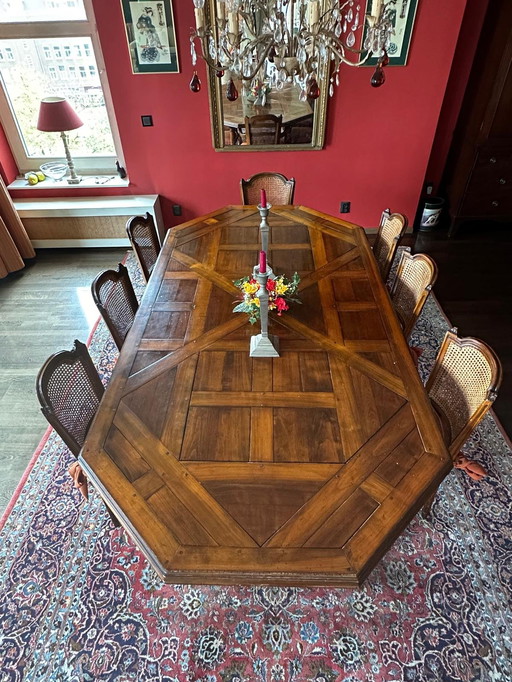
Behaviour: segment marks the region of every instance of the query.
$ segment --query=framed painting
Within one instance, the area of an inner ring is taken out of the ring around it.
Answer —
[[[394,33],[391,38],[388,50],[389,65],[406,65],[417,8],[418,0],[383,0],[385,10],[394,28]],[[380,0],[368,0],[367,12],[371,14],[374,6]],[[378,59],[373,57],[364,64],[372,67],[378,63]]]
[[[132,67],[133,74],[154,73],[178,73],[179,69],[175,30],[172,6],[171,0],[121,0]]]

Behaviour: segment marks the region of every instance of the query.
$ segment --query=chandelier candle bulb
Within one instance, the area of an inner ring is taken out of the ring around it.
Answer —
[[[196,23],[196,29],[199,31],[203,28],[204,24],[204,12],[203,8],[197,8],[197,6],[194,10]]]
[[[309,23],[311,27],[315,26],[319,21],[320,12],[319,8],[319,4],[318,0],[312,0],[309,5]]]
[[[225,21],[225,4],[224,0],[217,0],[216,7],[217,5],[217,13],[218,21],[221,27],[222,27]]]
[[[232,11],[228,13],[228,33],[237,38],[239,30],[238,19],[238,14]]]

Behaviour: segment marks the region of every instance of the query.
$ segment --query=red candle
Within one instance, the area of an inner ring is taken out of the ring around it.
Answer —
[[[264,251],[260,251],[259,256],[259,272],[261,273],[265,273],[267,269],[266,260],[266,252]]]
[[[267,208],[266,193],[265,189],[261,189],[261,199],[260,203],[262,208]]]

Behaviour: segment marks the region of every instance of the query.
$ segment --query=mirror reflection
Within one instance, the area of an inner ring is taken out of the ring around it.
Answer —
[[[323,144],[328,82],[328,59],[319,59],[305,77],[304,60],[309,60],[303,40],[301,27],[310,21],[310,9],[308,0],[284,1],[281,12],[276,10],[276,19],[270,22],[263,5],[252,3],[250,13],[234,7],[227,13],[228,2],[211,0],[209,7],[211,25],[218,28],[204,41],[208,46],[208,64],[218,68],[208,70],[214,145],[216,149],[247,151],[288,147],[295,149],[321,149]],[[319,8],[321,2],[311,3]],[[199,27],[203,20],[200,13]]]

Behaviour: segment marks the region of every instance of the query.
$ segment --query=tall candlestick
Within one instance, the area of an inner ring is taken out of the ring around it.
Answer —
[[[266,208],[267,206],[266,197],[266,193],[265,189],[261,189],[261,194],[260,205],[262,208]]]
[[[264,251],[260,251],[259,256],[259,270],[261,274],[266,273],[267,268],[266,259],[266,252]]]
[[[277,336],[268,334],[268,292],[266,286],[268,278],[268,274],[255,268],[253,272],[259,284],[259,289],[257,293],[260,304],[260,317],[261,333],[251,337],[250,348],[250,357],[279,357],[279,340]]]

